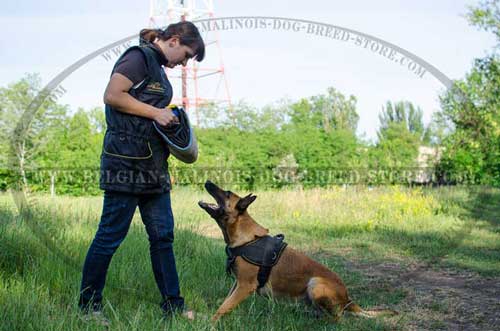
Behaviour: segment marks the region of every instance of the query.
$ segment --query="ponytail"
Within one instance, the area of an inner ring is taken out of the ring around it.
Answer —
[[[196,60],[200,62],[204,59],[205,53],[205,45],[197,27],[192,22],[186,21],[171,24],[165,29],[142,29],[139,34],[139,44],[142,45],[149,43],[153,43],[156,38],[158,38],[165,41],[173,37],[178,37],[181,44],[191,47],[193,49]]]
[[[162,31],[163,30],[149,29],[142,29],[139,34],[139,44],[142,45],[149,43],[152,43],[158,36],[160,31]]]

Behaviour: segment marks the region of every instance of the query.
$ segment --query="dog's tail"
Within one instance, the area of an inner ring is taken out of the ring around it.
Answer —
[[[391,316],[398,315],[398,312],[394,311],[395,310],[383,309],[365,310],[363,309],[358,305],[352,301],[350,301],[344,306],[344,311],[347,311],[353,314],[353,315],[368,318],[372,318],[380,316]]]

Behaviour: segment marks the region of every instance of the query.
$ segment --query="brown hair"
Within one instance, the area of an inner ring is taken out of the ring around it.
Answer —
[[[197,27],[192,22],[186,21],[171,24],[165,29],[142,29],[139,34],[139,43],[142,45],[148,43],[152,43],[157,37],[161,40],[167,40],[175,36],[178,37],[181,44],[191,47],[195,53],[194,55],[196,60],[200,62],[204,59],[205,53],[205,45]]]

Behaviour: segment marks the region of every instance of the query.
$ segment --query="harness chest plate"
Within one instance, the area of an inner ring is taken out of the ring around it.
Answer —
[[[232,248],[226,245],[227,262],[226,260],[226,273],[231,274],[237,256],[241,256],[247,262],[260,267],[259,268],[258,277],[259,289],[264,286],[268,279],[273,266],[278,262],[283,252],[287,245],[284,241],[284,235],[280,234],[273,237],[271,236],[267,236],[259,238],[242,246]]]

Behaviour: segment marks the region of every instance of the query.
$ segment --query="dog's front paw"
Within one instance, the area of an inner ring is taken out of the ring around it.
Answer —
[[[217,313],[214,315],[213,315],[211,319],[210,318],[210,322],[213,324],[216,324],[219,319],[220,319],[221,315]]]

